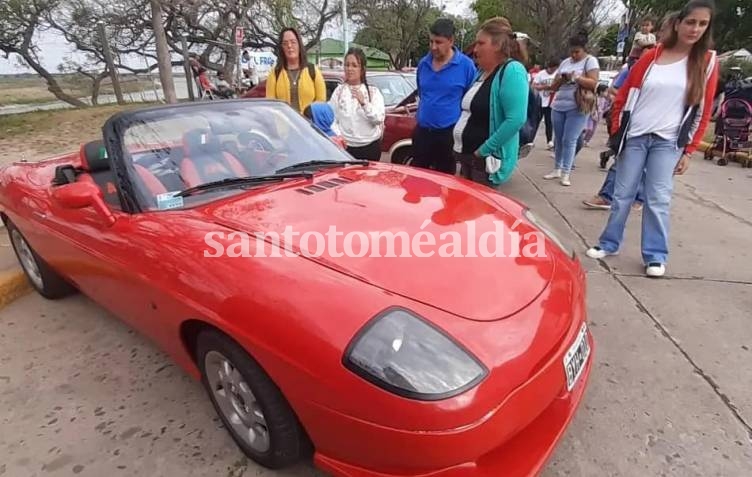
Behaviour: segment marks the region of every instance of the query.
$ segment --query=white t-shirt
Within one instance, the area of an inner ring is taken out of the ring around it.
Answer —
[[[382,137],[385,118],[385,108],[383,96],[378,88],[370,86],[371,99],[369,103],[368,91],[363,83],[358,86],[365,99],[366,103],[363,107],[352,95],[349,84],[344,83],[337,86],[328,102],[333,109],[340,132],[348,146],[359,147],[368,145]]]
[[[677,139],[684,112],[687,81],[687,57],[676,62],[666,65],[653,64],[645,79],[637,102],[631,115],[628,137],[634,137],[651,133],[658,135],[667,140],[673,141]]]
[[[559,67],[558,73],[569,73],[574,78],[585,75],[588,72],[599,69],[599,61],[593,56],[588,55],[582,60],[574,62],[570,56],[562,62]],[[576,83],[562,84],[557,92],[551,105],[552,109],[559,111],[569,111],[577,109],[577,104],[575,100],[575,92],[578,86]]]
[[[461,104],[461,115],[453,130],[454,144],[454,151],[457,153],[462,153],[463,147],[462,140],[462,136],[471,114],[471,105],[474,98],[481,86],[483,85],[484,81],[478,79],[471,87],[463,97]]]
[[[547,70],[543,69],[536,75],[533,81],[533,85],[550,86],[553,82],[556,72],[549,74]],[[540,90],[539,93],[541,97],[542,101],[542,107],[549,107],[551,99],[552,92],[548,90]]]

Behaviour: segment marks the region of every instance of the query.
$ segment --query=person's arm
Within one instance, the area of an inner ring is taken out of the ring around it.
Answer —
[[[266,80],[265,92],[266,98],[271,99],[277,99],[276,94],[276,84],[277,80],[274,69],[270,70]]]
[[[585,66],[585,74],[581,75],[575,80],[578,85],[589,90],[593,90],[597,87],[599,76],[599,65],[597,59],[591,55],[586,61]]]
[[[315,85],[315,101],[319,101],[323,102],[327,100],[326,95],[326,85],[324,80],[323,75],[316,65],[315,69],[316,71],[316,77],[314,87]]]
[[[501,145],[507,142],[518,133],[526,121],[528,105],[528,96],[526,92],[529,87],[527,79],[527,73],[521,64],[515,62],[507,66],[498,91],[499,100],[504,110],[505,118],[497,129],[481,146],[474,154],[478,157],[486,157],[499,149]]]
[[[706,131],[712,111],[713,100],[717,86],[719,71],[719,63],[716,57],[714,66],[709,78],[706,81],[706,86],[704,99],[702,107],[702,114],[700,118],[695,120],[698,122],[696,131],[690,143],[684,148],[684,155],[690,155],[695,152]]]
[[[383,97],[378,88],[369,86],[371,93],[371,100],[369,101],[367,94],[364,99],[364,104],[362,105],[366,118],[374,125],[381,125],[385,120],[385,106]]]

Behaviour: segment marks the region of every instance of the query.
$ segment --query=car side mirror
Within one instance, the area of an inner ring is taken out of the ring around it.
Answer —
[[[102,192],[98,186],[92,182],[84,181],[79,181],[56,187],[52,193],[54,200],[63,207],[71,209],[79,209],[89,207],[93,207],[103,218],[108,226],[114,225],[116,219],[106,204],[104,200]]]

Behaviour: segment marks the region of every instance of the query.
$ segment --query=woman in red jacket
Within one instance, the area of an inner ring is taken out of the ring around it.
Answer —
[[[664,276],[668,254],[669,213],[674,174],[680,175],[686,173],[691,155],[696,149],[707,127],[716,86],[719,67],[715,51],[711,50],[712,34],[713,4],[707,0],[690,0],[673,21],[670,37],[651,51],[644,54],[632,68],[624,85],[620,88],[612,110],[612,130],[617,132],[617,155],[622,155],[617,162],[614,194],[609,219],[597,245],[586,251],[589,257],[598,259],[618,253],[622,243],[626,222],[644,169],[644,189],[645,203],[642,221],[642,257],[646,267],[646,275],[652,277]]]

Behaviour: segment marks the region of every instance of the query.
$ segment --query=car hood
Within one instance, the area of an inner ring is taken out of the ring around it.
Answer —
[[[288,249],[389,292],[436,307],[467,319],[485,321],[497,320],[511,315],[525,307],[544,290],[553,274],[554,260],[549,254],[538,254],[533,243],[543,237],[526,221],[512,215],[495,202],[509,200],[451,176],[407,167],[375,163],[367,167],[355,166],[324,171],[313,179],[288,182],[237,196],[204,209],[208,219],[220,225],[246,233],[257,240],[253,234],[264,233],[268,242],[279,243]],[[486,256],[494,253],[499,242],[498,256]]]

